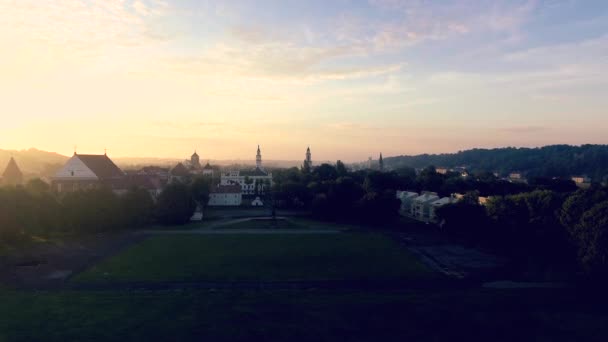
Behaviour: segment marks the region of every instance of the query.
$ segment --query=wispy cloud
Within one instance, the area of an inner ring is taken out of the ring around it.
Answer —
[[[520,134],[530,134],[537,133],[548,130],[549,128],[545,126],[529,125],[531,126],[518,126],[502,127],[497,129],[498,131],[507,133]]]
[[[0,21],[3,25],[5,33],[14,35],[20,39],[55,45],[70,46],[89,48],[102,44],[129,45],[145,39],[144,33],[149,29],[144,17],[161,15],[168,5],[157,1],[146,2],[139,0],[133,2],[121,0],[96,0],[92,1],[78,0],[29,0],[11,1],[1,0],[0,5]]]

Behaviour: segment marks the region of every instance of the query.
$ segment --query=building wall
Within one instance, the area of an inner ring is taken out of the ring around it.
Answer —
[[[92,171],[76,156],[74,156],[68,160],[68,161],[55,175],[54,179],[61,180],[72,180],[76,179],[81,180],[98,180],[98,178],[93,171]]]
[[[209,199],[208,206],[240,206],[242,203],[242,194],[238,193],[211,193]]]
[[[101,187],[102,185],[100,181],[92,179],[87,180],[85,179],[75,179],[71,180],[67,179],[65,180],[52,180],[52,189],[57,192],[60,193],[72,192],[82,190],[86,190],[95,189]]]
[[[260,182],[264,182],[267,180],[269,180],[272,187],[272,174],[270,173],[266,176],[241,176],[238,171],[231,171],[229,172],[223,172],[221,176],[220,185],[232,185],[236,184],[241,185],[242,193],[248,195],[255,194],[255,185],[257,179],[259,183]],[[251,184],[246,184],[246,178],[250,178]],[[262,192],[266,189],[264,186]]]

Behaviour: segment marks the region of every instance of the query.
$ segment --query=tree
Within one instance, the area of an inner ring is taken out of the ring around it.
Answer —
[[[24,236],[29,217],[32,212],[28,194],[21,188],[8,187],[0,188],[0,239],[7,241],[14,241],[19,239]]]
[[[391,221],[397,217],[401,203],[395,196],[393,191],[385,191],[380,193],[376,192],[368,192],[357,202],[357,206],[354,212],[359,219],[367,222],[382,223]]]
[[[50,190],[50,185],[39,178],[35,178],[27,182],[25,186],[26,190],[31,193],[41,194],[42,193],[48,193]]]
[[[102,188],[83,191],[78,191],[66,194],[63,198],[61,203],[67,226],[74,232],[99,232],[115,230],[123,227],[123,218],[118,197],[108,188]]]
[[[328,199],[326,194],[317,194],[312,201],[311,206],[312,215],[317,218],[326,219],[331,218],[332,213],[330,208]]]
[[[276,197],[275,199],[279,201],[280,205],[285,207],[292,208],[297,208],[305,206],[310,204],[311,199],[312,195],[307,186],[299,182],[288,181],[275,187],[276,191]]]
[[[417,180],[420,189],[423,190],[439,192],[442,186],[444,177],[436,172],[435,166],[430,166],[422,170]]]
[[[582,265],[589,274],[596,276],[600,276],[604,277],[608,276],[608,200],[595,205],[591,210],[585,212],[582,217],[578,234],[574,237],[577,239],[579,248],[579,258]]]
[[[339,177],[343,177],[348,175],[348,171],[344,163],[340,160],[339,159],[336,163],[336,169],[338,178]]]
[[[313,174],[316,180],[319,181],[325,181],[334,180],[336,179],[338,175],[336,167],[326,163],[321,165],[314,168]]]
[[[201,208],[205,208],[208,204],[210,195],[210,191],[212,184],[211,180],[207,177],[198,177],[193,180],[190,186],[191,193],[194,200]]]
[[[488,221],[486,212],[484,207],[476,203],[472,203],[468,201],[459,201],[459,202],[442,206],[437,209],[436,214],[442,224],[442,229],[447,233],[451,235],[466,238],[469,242],[476,243],[483,243],[485,238],[485,229]]]
[[[153,219],[154,207],[155,207],[153,199],[147,190],[139,188],[132,188],[120,198],[120,204],[123,214],[123,218],[125,227],[130,228],[141,227],[150,223]]]
[[[396,191],[397,189],[401,188],[401,180],[396,173],[392,172],[386,172],[372,171],[367,174],[363,184],[363,188],[368,192],[382,192],[386,190]]]
[[[559,217],[562,224],[570,230],[571,234],[577,235],[577,228],[584,213],[589,210],[598,203],[608,200],[608,193],[602,189],[589,189],[587,190],[579,190],[567,198],[564,203],[560,212]]]
[[[568,197],[562,207],[559,217],[560,221],[567,229],[570,235],[575,242],[578,253],[578,262],[589,275],[608,277],[608,272],[607,268],[608,260],[607,226],[608,220],[608,194],[602,189],[592,189],[586,190],[580,190]]]
[[[157,205],[157,217],[160,222],[167,225],[178,224],[184,224],[188,222],[192,216],[195,210],[195,204],[189,188],[185,185],[178,183],[173,183],[166,187],[159,197]]]

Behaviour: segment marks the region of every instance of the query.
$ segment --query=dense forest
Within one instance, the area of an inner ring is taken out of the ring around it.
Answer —
[[[597,182],[606,181],[608,176],[608,145],[584,145],[580,146],[560,145],[553,145],[537,148],[516,148],[478,149],[467,150],[452,154],[425,154],[413,156],[406,156],[388,157],[384,159],[385,166],[392,169],[407,166],[407,167],[422,168],[432,165],[439,167],[452,167],[465,166],[468,170],[473,172],[484,171],[497,172],[504,176],[513,171],[524,172],[527,177],[569,177],[575,175],[587,175]]]

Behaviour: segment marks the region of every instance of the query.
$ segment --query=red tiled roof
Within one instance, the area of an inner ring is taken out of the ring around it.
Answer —
[[[114,179],[123,177],[124,175],[123,171],[114,164],[110,158],[106,155],[89,155],[77,154],[76,156],[101,180],[110,179]]]
[[[189,175],[189,171],[188,170],[182,163],[179,163],[170,171],[171,175],[176,176],[187,176]]]

